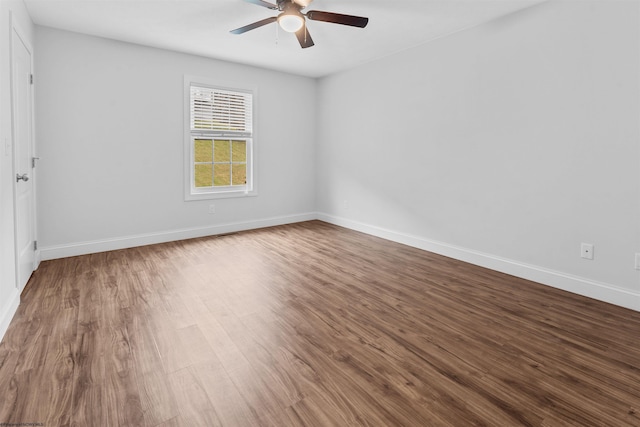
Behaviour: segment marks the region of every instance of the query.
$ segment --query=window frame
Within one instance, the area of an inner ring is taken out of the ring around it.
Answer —
[[[257,157],[256,153],[257,93],[257,88],[234,83],[226,82],[204,77],[184,75],[184,98],[184,194],[185,201],[257,196]],[[208,131],[197,132],[191,130],[191,86],[196,86],[228,91],[252,94],[252,129],[251,136],[239,136],[224,132]],[[247,153],[246,162],[247,184],[238,186],[200,187],[195,187],[195,170],[194,143],[196,139],[200,139],[240,141],[246,141]]]

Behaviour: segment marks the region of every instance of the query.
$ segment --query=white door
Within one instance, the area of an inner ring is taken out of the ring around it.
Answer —
[[[32,95],[31,72],[31,53],[14,26],[12,34],[12,103],[14,150],[14,163],[15,231],[17,262],[17,284],[19,291],[23,289],[30,277],[34,269],[35,256],[34,237],[34,190],[32,148]]]

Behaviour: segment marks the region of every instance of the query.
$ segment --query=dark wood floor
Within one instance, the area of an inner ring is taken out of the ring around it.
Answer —
[[[599,302],[317,221],[293,225],[44,262],[29,282],[16,315],[0,347],[0,423],[39,422],[45,425],[106,426],[128,425],[167,426],[336,426],[359,425],[386,426],[640,426],[640,313]]]

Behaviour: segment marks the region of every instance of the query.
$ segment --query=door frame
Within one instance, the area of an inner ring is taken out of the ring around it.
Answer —
[[[16,163],[17,147],[16,132],[17,120],[15,100],[15,61],[14,42],[18,39],[25,47],[29,53],[30,57],[30,62],[29,67],[33,76],[34,62],[34,53],[33,48],[17,20],[12,11],[10,11],[11,30],[10,41],[10,69],[11,117],[12,160],[13,202],[13,212],[15,265],[16,277],[15,287],[21,292],[24,288],[21,289],[19,267],[19,251],[17,238],[18,228],[18,224],[17,217],[18,213],[16,171]],[[32,223],[30,224],[33,240],[37,242],[36,197],[36,173],[34,167],[30,173],[32,181],[31,207],[32,213]],[[31,153],[32,157],[36,157],[35,144],[35,124],[34,85],[32,84],[29,96],[30,108],[30,137]],[[34,255],[34,263],[32,272],[36,270],[40,262],[40,250],[36,248]]]

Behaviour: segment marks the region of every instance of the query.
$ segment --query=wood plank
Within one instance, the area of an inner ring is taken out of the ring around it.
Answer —
[[[173,391],[180,413],[180,417],[184,425],[195,426],[221,426],[223,425],[209,399],[207,393],[200,382],[197,375],[187,368],[183,368],[167,375],[172,392]]]
[[[640,426],[640,317],[639,313],[317,221],[43,262],[24,290],[19,308],[0,346],[0,422],[42,422],[48,425],[242,426],[379,425]]]

